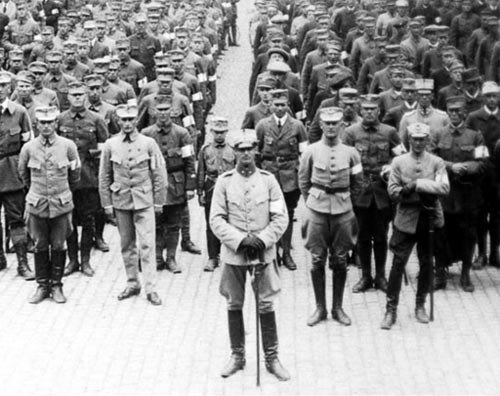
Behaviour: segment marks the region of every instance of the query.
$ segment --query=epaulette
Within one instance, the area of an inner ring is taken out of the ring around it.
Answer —
[[[223,178],[225,177],[228,177],[234,174],[235,170],[236,169],[232,169],[230,170],[225,172],[221,175],[219,176]]]

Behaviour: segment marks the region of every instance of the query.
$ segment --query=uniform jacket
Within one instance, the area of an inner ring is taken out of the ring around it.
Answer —
[[[77,146],[81,164],[81,175],[80,182],[77,188],[82,189],[90,188],[94,189],[98,188],[99,152],[99,146],[107,140],[108,136],[108,129],[105,120],[95,112],[90,111],[86,109],[77,113],[71,109],[61,113],[58,117],[58,134],[73,141]]]
[[[387,90],[382,92],[379,94],[380,100],[380,118],[382,119],[387,112],[391,109],[402,104],[403,100],[401,97],[401,92],[396,92],[393,87]]]
[[[101,58],[110,54],[110,50],[109,47],[102,43],[96,38],[94,43],[89,46],[88,58],[93,59]]]
[[[99,190],[101,202],[103,208],[113,207],[122,210],[140,210],[154,206],[159,207],[164,206],[166,199],[167,177],[165,164],[159,148],[154,140],[135,131],[130,137],[130,140],[126,139],[126,135],[122,132],[108,139],[104,145],[101,159],[99,175]]]
[[[399,130],[400,121],[405,113],[415,110],[416,102],[413,107],[409,107],[406,101],[402,101],[404,102],[398,106],[394,107],[388,111],[386,113],[382,119],[382,122],[389,125],[394,127]]]
[[[436,199],[431,199],[435,196],[446,196],[449,192],[450,187],[444,161],[440,158],[425,151],[421,158],[416,158],[413,153],[407,153],[393,159],[388,184],[388,192],[391,199],[397,203],[394,225],[400,231],[411,234],[415,234],[418,222],[425,205],[425,209],[432,213],[433,223],[435,227],[441,228],[444,224],[443,210],[440,201]],[[416,181],[416,191],[409,195],[405,196],[401,193],[404,186],[412,181]],[[430,197],[426,197],[425,194],[430,194]]]
[[[47,143],[45,138],[40,136],[24,145],[20,153],[18,168],[25,185],[29,189],[26,198],[26,212],[45,218],[54,218],[72,211],[74,207],[71,192],[79,182],[80,174],[80,164],[76,144],[69,140],[56,134]]]
[[[385,68],[387,65],[384,59],[379,56],[372,56],[365,61],[361,67],[357,81],[357,90],[360,95],[368,93],[370,87],[374,77],[375,73]]]
[[[174,205],[186,202],[186,191],[195,189],[196,185],[195,162],[194,151],[192,141],[188,131],[184,128],[173,123],[162,127],[156,124],[142,130],[143,135],[153,138],[160,148],[164,161],[168,175],[168,184],[166,205]]]
[[[388,66],[376,72],[375,73],[369,89],[369,93],[373,93],[377,94],[391,88],[392,84],[389,77],[389,68]],[[410,71],[405,69],[405,78],[415,78],[415,74]]]
[[[173,122],[178,125],[186,128],[195,126],[195,122],[188,98],[178,93],[172,92],[172,106],[170,115]],[[156,123],[155,99],[156,94],[150,94],[143,98],[139,105],[139,113],[137,127],[140,130]]]
[[[375,40],[364,35],[354,41],[352,50],[350,55],[349,66],[356,80],[358,78],[359,72],[364,61],[370,57],[375,55],[376,49],[376,45]]]
[[[471,35],[473,31],[481,26],[481,20],[479,16],[475,14],[471,13],[468,14],[462,13],[453,18],[450,28],[449,37],[450,37],[449,44],[454,46],[465,54],[467,42]]]
[[[240,129],[255,129],[256,125],[263,119],[273,114],[269,106],[264,105],[261,101],[259,103],[251,107],[246,111],[242,125]]]
[[[244,177],[235,170],[228,171],[220,176],[216,183],[210,209],[210,226],[213,232],[222,243],[221,254],[221,262],[232,265],[245,265],[249,264],[243,251],[237,251],[241,242],[247,235],[254,234],[264,242],[266,248],[263,254],[264,263],[271,263],[276,257],[276,244],[286,230],[288,223],[288,215],[282,191],[274,176],[270,172],[258,169],[249,177]]]
[[[130,59],[126,62],[122,62],[118,74],[120,78],[131,84],[135,91],[136,95],[138,95],[142,84],[147,82],[146,77],[145,67],[141,63],[134,59]]]
[[[68,75],[62,72],[58,75],[56,75],[49,73],[45,76],[42,82],[43,86],[52,90],[56,92],[59,104],[60,111],[66,111],[70,106],[68,98],[68,85],[72,82],[76,81],[74,77]]]
[[[408,133],[407,129],[408,125],[418,122],[429,125],[431,138],[434,135],[440,132],[449,125],[450,121],[448,115],[443,111],[430,107],[425,111],[417,105],[416,109],[408,112],[403,115],[399,126],[399,134],[402,142],[408,151],[409,146]]]
[[[363,168],[363,182],[362,189],[356,198],[353,203],[355,207],[365,208],[369,208],[374,200],[378,209],[382,209],[390,207],[390,202],[387,193],[386,184],[380,175],[383,166],[390,164],[392,158],[397,155],[401,154],[400,138],[395,128],[381,123],[374,126],[367,126],[361,122],[345,129],[342,138],[343,143],[356,148],[360,155]]]
[[[197,190],[199,195],[204,193],[207,201],[210,202],[215,184],[218,177],[222,174],[232,169],[236,166],[236,157],[232,148],[226,143],[221,145],[217,145],[213,142],[202,147],[198,157],[197,182]]]
[[[321,140],[308,146],[302,156],[299,171],[299,186],[307,207],[318,212],[334,215],[348,212],[353,209],[352,200],[356,199],[362,187],[362,170],[361,159],[356,149],[345,145],[340,142],[332,147],[326,145],[324,136]]]
[[[288,115],[280,130],[273,115],[260,121],[256,127],[256,133],[258,141],[258,146],[261,159],[261,168],[270,172],[275,176],[284,192],[290,192],[298,189],[298,175],[299,155],[305,148],[307,144],[307,138],[305,129],[302,123],[292,118]]]
[[[155,37],[145,34],[143,35],[135,34],[130,37],[130,56],[144,66],[148,81],[153,81],[156,77],[154,59],[154,55],[161,50],[161,46],[159,40]]]

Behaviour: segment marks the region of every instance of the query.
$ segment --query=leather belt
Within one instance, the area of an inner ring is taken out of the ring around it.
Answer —
[[[315,183],[312,183],[312,187],[314,187],[326,192],[328,194],[332,194],[340,193],[349,192],[349,187],[330,187]]]
[[[289,161],[298,160],[298,156],[277,156],[269,154],[263,154],[262,157],[263,160],[274,161],[282,162]]]

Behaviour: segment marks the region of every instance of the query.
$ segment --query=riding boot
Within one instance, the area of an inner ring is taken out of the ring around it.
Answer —
[[[35,252],[34,255],[35,272],[36,276],[36,281],[38,285],[36,291],[32,297],[30,298],[29,303],[33,304],[37,304],[50,296],[50,266],[49,251],[42,251],[40,252]]]
[[[351,325],[351,321],[344,311],[342,306],[343,304],[343,297],[345,286],[347,274],[347,270],[342,267],[340,268],[334,268],[333,273],[333,293],[332,314],[332,318],[341,324],[347,326]]]
[[[465,292],[473,292],[474,290],[474,286],[471,281],[470,278],[470,265],[468,265],[466,261],[465,259],[462,265],[462,268],[460,280],[460,284],[462,288]]]
[[[283,367],[278,358],[278,341],[275,312],[269,312],[267,313],[261,313],[260,317],[262,336],[262,340],[265,357],[266,369],[280,381],[288,381],[290,378],[288,371]]]
[[[397,306],[398,302],[396,298],[388,292],[387,297],[386,311],[380,327],[385,330],[390,330],[395,323],[397,318]]]
[[[167,234],[165,242],[165,246],[167,251],[166,265],[167,269],[174,273],[174,274],[181,273],[182,269],[180,265],[176,262],[176,253],[178,242],[179,237],[179,233],[178,229],[174,232],[170,232],[167,228]]]
[[[373,245],[375,263],[376,273],[374,281],[374,288],[386,292],[387,290],[387,280],[385,275],[385,271],[387,256],[387,244],[384,242],[374,242]]]
[[[245,365],[245,336],[243,314],[241,310],[228,310],[228,321],[229,333],[231,348],[231,358],[221,372],[221,377],[226,378],[234,374],[238,371],[243,369]]]
[[[57,251],[51,250],[51,261],[52,265],[51,284],[51,289],[52,299],[57,303],[66,303],[66,298],[63,293],[62,287],[63,285],[61,281],[63,274],[64,270],[64,266],[66,258],[66,251]]]
[[[68,276],[75,272],[76,272],[80,269],[80,265],[78,259],[78,234],[76,228],[75,228],[72,233],[67,240],[67,252],[69,260],[64,271],[64,276]]]
[[[307,325],[313,327],[314,326],[327,318],[327,314],[325,292],[325,269],[324,265],[322,266],[313,266],[313,269],[311,271],[311,276],[316,303],[316,309],[312,315],[308,318]]]
[[[27,254],[27,241],[22,241],[15,244],[14,247],[18,262],[18,266],[17,271],[19,276],[23,277],[26,281],[30,281],[35,279],[35,275],[28,265]]]
[[[287,228],[281,239],[281,243],[283,251],[282,260],[283,265],[289,270],[293,271],[297,269],[296,263],[294,261],[291,255],[291,243],[293,228],[293,222],[291,219]]]
[[[87,232],[84,228],[82,231],[82,236],[80,249],[81,259],[81,272],[85,275],[89,277],[93,276],[95,272],[90,265],[90,258],[92,247],[93,242],[93,238],[92,234]]]
[[[434,286],[433,290],[435,291],[439,290],[444,289],[446,288],[447,280],[447,274],[446,269],[444,266],[440,264],[436,261],[434,276]]]
[[[478,255],[475,260],[474,260],[472,265],[472,269],[476,270],[480,270],[481,269],[485,266],[487,262],[486,255],[486,230],[478,230],[478,239],[477,241]],[[491,253],[492,251],[490,249],[490,259],[491,257]]]
[[[110,249],[108,244],[105,241],[103,237],[103,233],[106,221],[106,217],[102,211],[100,211],[94,216],[95,222],[95,236],[94,238],[95,242],[94,244],[97,249],[103,252],[109,252]]]
[[[358,241],[357,248],[358,255],[361,265],[362,272],[362,276],[352,289],[353,293],[357,293],[364,292],[372,287],[373,283],[373,279],[371,275],[371,257],[372,245],[371,241]]]

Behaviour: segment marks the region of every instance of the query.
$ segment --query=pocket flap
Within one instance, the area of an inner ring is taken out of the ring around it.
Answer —
[[[34,169],[41,169],[41,163],[39,161],[32,159],[30,159],[28,163],[28,167]]]
[[[67,191],[65,192],[60,194],[59,197],[60,200],[63,205],[70,203],[72,200],[72,195],[71,191]]]
[[[16,135],[21,133],[21,128],[17,126],[18,127],[13,127],[9,130],[9,134],[12,135]]]
[[[66,168],[69,166],[70,162],[67,160],[63,160],[58,163],[58,167],[59,169]]]
[[[121,158],[120,158],[116,155],[112,155],[111,160],[113,162],[117,164],[121,164],[122,162]]]
[[[149,158],[148,154],[144,153],[144,154],[139,155],[136,160],[137,165],[138,164],[144,161],[149,161],[150,158]]]
[[[110,189],[111,191],[116,193],[116,192],[120,191],[121,187],[121,185],[119,183],[115,182],[110,185]]]
[[[326,164],[317,162],[315,164],[314,162],[314,167],[321,170],[326,170]]]
[[[38,201],[39,203],[41,197],[38,194],[30,192],[26,195],[26,202],[31,205],[36,207],[38,205]]]

